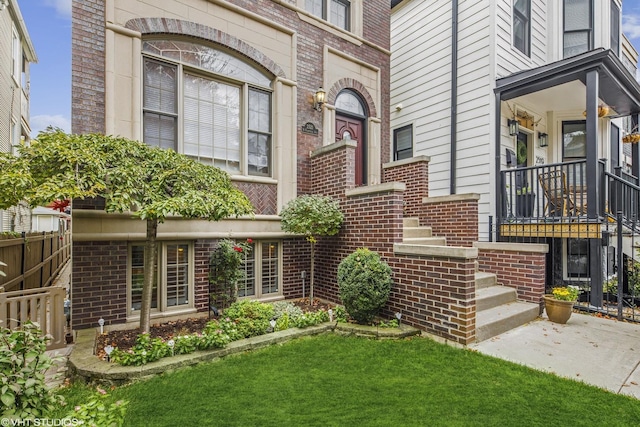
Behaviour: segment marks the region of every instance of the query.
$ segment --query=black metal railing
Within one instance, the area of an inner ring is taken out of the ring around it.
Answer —
[[[498,213],[497,225],[501,224],[519,222],[544,222],[553,221],[558,222],[574,220],[581,217],[586,218],[587,195],[586,168],[586,162],[582,160],[570,162],[505,170],[501,172],[501,209]]]

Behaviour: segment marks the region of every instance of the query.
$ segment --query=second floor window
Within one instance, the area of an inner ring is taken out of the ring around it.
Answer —
[[[203,163],[214,165],[233,174],[260,176],[272,176],[272,113],[271,79],[255,67],[225,52],[208,47],[182,41],[145,41],[142,48],[145,53],[143,69],[143,139],[147,144],[176,150]]]
[[[592,0],[564,0],[563,11],[564,22],[563,39],[563,57],[566,58],[586,52],[593,49],[593,7]]]
[[[305,0],[305,9],[312,14],[333,24],[345,30],[350,31],[350,1],[346,0]]]
[[[530,0],[514,0],[513,13],[513,45],[524,54],[530,57],[531,35],[531,7]]]
[[[611,43],[610,47],[618,56],[620,53],[619,49],[620,39],[620,10],[618,6],[614,0],[611,0],[611,18],[610,31],[611,37],[610,39]]]

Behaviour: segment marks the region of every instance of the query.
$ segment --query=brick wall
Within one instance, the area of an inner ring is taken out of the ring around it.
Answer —
[[[480,270],[496,274],[498,284],[511,287],[517,290],[518,300],[540,304],[545,291],[546,265],[546,253],[549,247],[545,244],[507,243],[498,243],[483,242],[474,244],[478,249],[478,262]]]
[[[390,263],[394,273],[394,286],[384,313],[389,318],[394,318],[394,314],[399,311],[402,315],[402,323],[408,324],[438,336],[466,345],[475,340],[475,322],[476,314],[475,291],[475,259],[420,255],[396,255]]]
[[[479,196],[475,194],[458,195],[439,197],[431,197],[425,200],[422,208],[419,213],[420,225],[425,226],[432,226],[433,236],[446,237],[447,245],[469,247],[478,241],[478,204]]]
[[[72,0],[72,7],[72,129],[72,133],[105,133],[105,28],[105,0]]]
[[[383,182],[403,182],[406,186],[406,190],[404,194],[404,213],[405,217],[419,217],[420,213],[423,208],[423,198],[428,197],[429,193],[428,176],[428,170],[429,158],[425,156],[421,156],[410,159],[389,163],[383,165]]]
[[[278,215],[277,200],[277,185],[271,184],[254,183],[246,182],[234,182],[234,185],[248,197],[254,208],[255,215]]]
[[[74,242],[72,250],[72,277],[73,281],[72,294],[72,328],[77,329],[97,327],[98,319],[102,317],[107,325],[122,323],[126,321],[127,242],[105,241],[103,242]]]
[[[337,143],[312,154],[312,174],[318,193],[329,195],[339,200],[345,221],[338,236],[319,239],[316,251],[316,269],[315,296],[339,303],[337,280],[337,267],[340,261],[359,247],[366,247],[377,252],[392,267],[394,284],[392,294],[383,314],[392,319],[395,312],[401,312],[405,322],[421,329],[464,344],[472,342],[475,338],[475,263],[477,251],[468,248],[470,255],[463,257],[445,256],[434,254],[409,254],[397,252],[394,245],[401,242],[404,196],[404,185],[397,183],[387,183],[376,186],[353,188],[350,174],[345,174],[355,157],[354,147],[346,143]]]
[[[306,275],[304,282],[305,289],[304,295],[308,297],[309,293],[310,257],[310,243],[303,238],[289,239],[283,241],[283,275],[282,288],[284,299],[290,299],[301,298],[303,295],[303,280],[300,274],[304,271]]]

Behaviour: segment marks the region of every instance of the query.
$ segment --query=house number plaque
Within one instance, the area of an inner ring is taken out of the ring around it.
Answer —
[[[318,130],[313,123],[309,122],[306,122],[302,127],[302,132],[308,134],[317,136],[319,132],[318,131]]]

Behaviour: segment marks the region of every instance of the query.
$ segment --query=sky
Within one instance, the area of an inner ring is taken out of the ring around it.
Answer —
[[[38,58],[38,63],[31,65],[31,118],[32,136],[36,136],[38,132],[50,125],[70,132],[71,126],[71,0],[17,0]],[[623,0],[622,30],[640,53],[640,0]],[[636,75],[640,81],[640,71]]]

